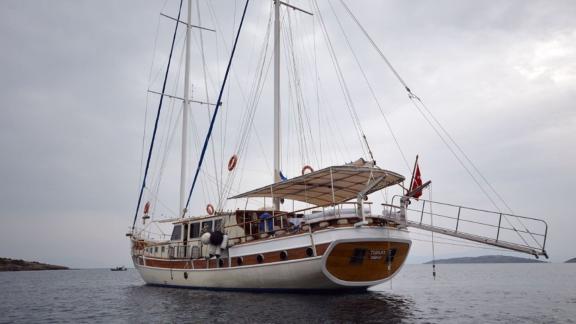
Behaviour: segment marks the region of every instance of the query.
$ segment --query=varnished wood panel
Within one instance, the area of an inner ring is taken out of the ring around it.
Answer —
[[[366,282],[380,280],[384,279],[395,273],[404,262],[407,256],[409,248],[409,244],[405,243],[391,242],[353,242],[339,243],[330,253],[326,261],[326,269],[335,277],[343,281],[360,282]]]
[[[145,265],[151,267],[165,268],[182,269],[190,269],[192,268],[191,261],[189,260],[167,260],[151,259],[145,258]]]
[[[302,259],[308,257],[306,251],[309,247],[274,251],[272,252],[262,253],[263,258],[263,262],[259,263],[257,259],[258,254],[248,255],[242,257],[243,261],[242,266],[260,264]],[[208,260],[204,259],[184,260],[171,260],[145,259],[145,265],[152,267],[178,269],[212,269],[219,268],[217,259],[212,259]],[[320,256],[324,254],[328,247],[329,243],[317,245],[316,246],[317,255]],[[280,255],[282,251],[286,251],[288,254],[287,260],[282,260]],[[234,256],[231,266],[236,267],[241,266],[237,263],[238,258]],[[223,257],[223,268],[228,267],[228,259]]]

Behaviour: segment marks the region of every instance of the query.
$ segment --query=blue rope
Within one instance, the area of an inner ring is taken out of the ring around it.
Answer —
[[[137,218],[138,213],[142,198],[144,189],[146,185],[146,181],[152,155],[155,139],[157,131],[163,100],[168,78],[172,56],[179,24],[180,19],[183,0],[181,0],[178,13],[176,25],[174,32],[168,61],[166,70],[161,94],[153,132],[148,154],[146,166],[142,184],[140,191],[132,227],[132,231],[134,229]]]
[[[188,197],[186,205],[186,209],[188,209],[189,204],[203,161],[211,135],[214,125],[217,114],[221,105],[221,101],[231,66],[240,34],[242,29],[243,23],[249,2],[251,0],[246,0],[245,6],[243,12],[241,20],[231,53],[225,74],[221,87],[218,98],[216,106],[211,120],[207,135],[205,139],[203,147],[190,191]]]

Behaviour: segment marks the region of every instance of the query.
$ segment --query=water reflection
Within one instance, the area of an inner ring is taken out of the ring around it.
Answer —
[[[159,321],[163,322],[186,321],[204,321],[227,322],[231,320],[242,322],[370,322],[400,322],[414,318],[414,301],[408,297],[385,292],[371,292],[347,294],[327,294],[231,292],[167,288],[139,285],[125,287],[123,300],[131,305],[120,308],[131,311],[130,320],[140,322]]]

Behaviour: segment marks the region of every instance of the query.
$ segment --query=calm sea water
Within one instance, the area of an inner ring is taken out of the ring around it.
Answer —
[[[356,322],[363,323],[392,322],[421,323],[576,323],[576,264],[495,264],[491,265],[438,265],[437,280],[432,280],[430,265],[407,265],[392,282],[372,288],[368,293],[339,295],[319,294],[285,294],[234,292],[220,292],[145,286],[135,269],[124,272],[112,272],[107,269],[0,273],[0,322],[4,323],[123,322],[147,323],[166,322],[208,322],[273,323],[277,322],[296,323]]]

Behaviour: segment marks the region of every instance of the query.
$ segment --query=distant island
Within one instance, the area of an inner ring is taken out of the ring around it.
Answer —
[[[63,266],[53,265],[36,262],[32,262],[21,260],[6,258],[0,258],[0,271],[25,271],[48,270],[67,270],[70,268]]]
[[[576,258],[571,258],[573,259],[570,259],[564,262],[567,263],[576,263]]]
[[[509,256],[497,255],[486,255],[488,256],[470,257],[466,257],[454,258],[435,260],[435,264],[467,264],[490,263],[545,263],[545,261],[534,259],[525,258]],[[432,261],[424,263],[427,264],[432,264]]]

